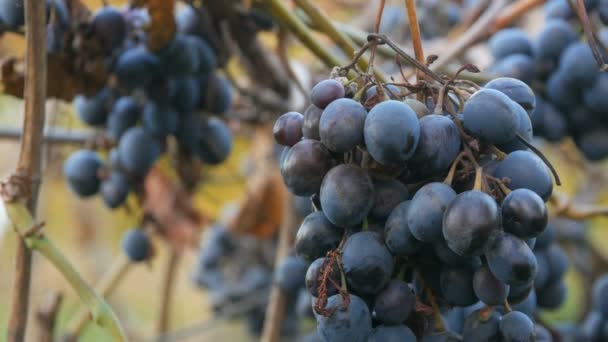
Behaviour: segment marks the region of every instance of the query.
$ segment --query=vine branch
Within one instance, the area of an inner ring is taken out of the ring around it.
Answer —
[[[28,190],[18,194],[17,200],[25,202],[28,211],[35,215],[39,184],[41,165],[42,133],[44,124],[47,76],[46,45],[46,17],[45,2],[37,0],[27,0],[24,2],[25,8],[26,36],[26,56],[24,96],[25,100],[25,108],[23,128],[19,158],[16,171],[28,185],[24,188]],[[32,252],[21,238],[18,242],[15,263],[15,274],[7,340],[11,342],[20,342],[25,340],[25,334],[29,309],[29,296],[31,280]]]

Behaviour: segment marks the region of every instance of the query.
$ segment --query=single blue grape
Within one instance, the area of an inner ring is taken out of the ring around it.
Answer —
[[[97,193],[99,190],[101,182],[99,178],[98,173],[102,166],[102,161],[100,157],[96,152],[88,150],[79,150],[70,155],[64,164],[63,172],[70,189],[80,196],[85,197],[91,196]]]
[[[122,241],[122,247],[124,252],[127,256],[131,262],[141,262],[147,260],[151,255],[152,248],[150,240],[146,233],[142,229],[134,228],[127,231],[123,234]]]

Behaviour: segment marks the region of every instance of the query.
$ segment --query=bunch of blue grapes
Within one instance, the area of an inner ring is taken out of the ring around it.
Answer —
[[[587,159],[595,161],[608,157],[608,110],[608,103],[605,95],[608,91],[608,75],[600,71],[591,49],[587,42],[583,40],[583,32],[567,0],[553,0],[545,4],[544,10],[546,18],[543,28],[537,36],[532,38],[523,30],[516,28],[507,28],[496,33],[489,41],[490,50],[496,61],[491,70],[507,76],[518,78],[531,86],[537,94],[537,108],[532,117],[535,134],[551,142],[559,141],[566,136],[570,136]],[[590,17],[593,21],[608,23],[608,1],[603,0],[585,1]],[[608,30],[602,27],[597,33],[597,37],[605,46],[608,42]]]
[[[100,42],[100,48],[104,53],[108,76],[105,86],[92,95],[77,95],[73,101],[79,119],[103,134],[103,150],[81,149],[71,154],[64,164],[64,176],[71,190],[81,197],[89,197],[99,194],[108,208],[115,209],[124,204],[130,192],[141,191],[144,178],[157,161],[171,146],[190,162],[213,165],[221,163],[227,158],[232,147],[232,137],[229,128],[221,119],[232,106],[232,90],[230,84],[218,71],[217,53],[200,30],[200,9],[185,7],[176,14],[178,30],[169,42],[160,50],[152,52],[147,49],[145,27],[149,19],[145,10],[139,9],[121,10],[107,5],[96,12],[84,30],[89,40]],[[140,261],[137,247],[134,253],[133,261]],[[125,236],[126,247],[132,240]]]
[[[396,84],[367,84],[360,86],[341,78],[322,80],[311,89],[311,104],[304,113],[290,112],[279,117],[274,126],[275,141],[284,146],[280,167],[285,184],[295,196],[309,197],[315,210],[306,216],[295,237],[295,253],[275,278],[281,287],[295,291],[303,276],[317,324],[315,338],[324,341],[535,341],[551,341],[551,336],[535,319],[536,308],[555,308],[565,300],[565,288],[562,279],[567,263],[561,263],[564,252],[547,237],[550,233],[546,203],[553,191],[553,177],[550,168],[529,142],[533,136],[531,117],[536,108],[536,96],[530,87],[520,80],[503,76],[472,92],[461,107],[449,96],[441,107],[431,95],[423,102],[411,97],[405,86]],[[548,270],[543,263],[559,263]]]

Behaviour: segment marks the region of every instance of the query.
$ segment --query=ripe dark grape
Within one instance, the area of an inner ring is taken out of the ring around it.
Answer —
[[[482,309],[479,309],[474,311],[466,317],[464,324],[463,333],[462,332],[463,341],[477,342],[500,341],[499,324],[501,317],[497,311],[493,311],[487,312]]]
[[[373,159],[384,165],[391,165],[400,164],[411,158],[417,147],[420,136],[420,125],[414,111],[407,105],[401,102],[392,100],[379,103],[370,110],[365,121],[364,133],[365,143],[368,151]]]
[[[148,133],[141,127],[133,127],[126,131],[120,140],[118,147],[118,151],[120,163],[127,171],[136,175],[144,175],[149,170],[159,157],[161,152],[161,147],[154,137]]]
[[[194,36],[186,36],[187,43],[191,45],[194,52],[196,56],[193,67],[193,74],[203,75],[212,73],[218,66],[217,58],[213,50],[206,41],[201,38]]]
[[[64,164],[63,172],[70,189],[80,196],[85,197],[91,196],[97,193],[99,190],[101,182],[98,173],[102,166],[102,161],[100,157],[96,152],[88,150],[80,150],[75,152],[68,158]]]
[[[495,276],[501,281],[510,285],[520,285],[527,284],[534,280],[537,272],[537,262],[534,255],[526,243],[522,240],[508,233],[504,233],[499,236],[490,250],[485,255],[490,269]]]
[[[550,103],[537,99],[537,107],[532,117],[533,130],[535,134],[543,137],[550,142],[559,142],[567,133],[568,128],[566,120],[562,114]]]
[[[580,149],[589,160],[594,161],[599,161],[605,158],[608,154],[608,142],[605,138],[608,133],[608,129],[602,128],[595,129],[582,136],[578,141],[578,145]]]
[[[433,244],[433,247],[435,254],[439,261],[447,265],[458,268],[467,267],[473,269],[475,269],[481,266],[481,262],[480,258],[476,256],[468,257],[464,257],[457,254],[448,246],[444,239]]]
[[[573,27],[565,21],[558,19],[546,21],[545,25],[534,42],[534,48],[535,56],[541,60],[550,62],[554,65],[557,66],[562,53],[567,47],[578,39],[577,34]]]
[[[135,100],[131,97],[121,97],[115,102],[107,120],[107,136],[114,141],[118,141],[125,131],[136,125],[138,120],[140,119],[141,109]]]
[[[209,76],[203,76],[200,80],[200,89],[201,93],[198,108],[211,113],[219,115],[226,113],[231,108],[233,99],[232,96],[232,88],[228,80],[223,77],[213,74]]]
[[[549,222],[547,226],[544,231],[540,234],[538,236],[536,242],[535,249],[537,250],[541,250],[546,249],[551,246],[552,243],[555,242],[556,238],[556,229],[553,223]]]
[[[485,193],[474,190],[472,191],[467,191],[457,195],[455,199],[451,202],[444,213],[443,224],[443,235],[448,245],[453,251],[462,256],[469,256],[480,255],[489,250],[500,230],[500,212],[494,199]]]
[[[467,306],[477,303],[478,299],[473,288],[473,280],[474,270],[465,267],[459,268],[449,267],[445,267],[441,272],[440,279],[441,292],[444,298],[450,305],[463,306]]]
[[[529,113],[534,111],[536,104],[536,98],[534,93],[528,85],[518,79],[510,77],[501,77],[492,80],[485,85],[484,88],[497,90],[508,96],[513,101],[517,103]]]
[[[126,200],[131,188],[129,179],[124,173],[117,171],[113,171],[108,178],[103,180],[100,187],[100,193],[105,203],[108,207],[113,209],[118,207],[122,205]]]
[[[291,296],[295,295],[302,285],[304,283],[307,269],[306,265],[298,258],[294,256],[288,256],[281,261],[274,273],[274,280],[281,290]]]
[[[396,207],[402,202],[407,200],[410,194],[404,184],[396,180],[373,180],[374,188],[374,202],[369,214],[371,218],[382,220],[386,220],[394,209]]]
[[[531,283],[520,285],[511,285],[509,291],[507,299],[509,303],[516,305],[524,302],[525,301],[529,300],[530,296],[534,294],[534,300],[536,303],[536,297],[534,289],[534,285],[531,281]]]
[[[329,261],[327,258],[321,257],[312,262],[308,268],[305,277],[305,284],[308,291],[313,297],[319,297],[319,290],[321,283],[321,278],[323,268]],[[329,263],[325,266],[331,268],[326,285],[326,292],[329,297],[339,292],[338,289],[335,285],[341,285],[340,273],[338,265],[334,262],[330,267]]]
[[[508,155],[505,159],[501,161],[494,172],[494,176],[500,179],[508,178],[507,187],[512,190],[523,188],[528,189],[533,191],[545,201],[547,201],[553,192],[553,182],[551,174],[548,168],[540,158],[531,152],[525,151],[514,151]]]
[[[276,142],[284,146],[292,146],[302,139],[302,129],[304,120],[304,116],[302,114],[295,112],[289,112],[280,116],[275,123],[273,127],[273,134]]]
[[[304,137],[308,139],[320,140],[319,128],[319,124],[320,120],[323,110],[316,106],[311,104],[306,110],[304,114],[304,120],[302,128],[302,132]]]
[[[426,185],[419,189],[411,200],[410,208],[408,214],[408,227],[414,237],[420,241],[432,243],[443,240],[443,219],[446,209],[457,195],[455,191],[447,184],[438,182],[434,182]]]
[[[567,290],[563,280],[561,280],[551,284],[537,293],[537,303],[539,307],[550,309],[555,309],[559,307],[565,300]]]
[[[513,310],[522,312],[528,316],[532,320],[534,320],[536,315],[538,311],[537,302],[537,298],[535,290],[532,290],[528,292],[526,297],[522,300],[516,303],[515,301],[511,302],[509,299],[509,302],[513,304],[511,306]],[[522,296],[526,293],[525,292],[519,295]]]
[[[545,3],[544,9],[545,15],[547,19],[551,19],[556,18],[560,19],[567,20],[575,16],[566,0],[553,0]]]
[[[151,255],[152,249],[150,241],[148,236],[143,230],[138,228],[134,228],[129,230],[123,234],[122,241],[122,247],[125,254],[126,254],[130,261],[135,262],[139,262],[147,260]]]
[[[320,82],[315,85],[312,89],[310,94],[312,103],[320,109],[324,109],[333,101],[340,98],[343,98],[345,94],[345,90],[342,84],[335,80],[331,79],[327,79]]]
[[[533,129],[531,121],[529,115],[518,103],[512,102],[513,107],[518,117],[518,124],[517,133],[528,142],[532,141],[533,137]],[[526,150],[529,148],[516,137],[505,144],[498,145],[498,148],[505,153],[509,153],[518,150]]]
[[[535,341],[534,326],[533,322],[523,313],[517,311],[513,311],[508,313],[501,318],[499,325],[499,330],[504,341],[514,341],[531,342]]]
[[[488,305],[502,305],[506,299],[509,292],[509,286],[498,279],[494,276],[488,267],[485,266],[478,269],[475,273],[473,279],[473,286],[476,296],[483,302]]]
[[[128,89],[131,89],[144,86],[155,77],[158,72],[160,72],[160,66],[158,58],[146,50],[142,47],[134,47],[126,50],[119,56],[114,69],[119,81],[120,85]]]
[[[530,56],[522,54],[513,54],[499,60],[489,68],[489,70],[503,76],[519,79],[526,83],[530,83],[533,79],[536,68],[534,60]]]
[[[293,196],[293,200],[292,200],[294,208],[299,217],[303,217],[302,218],[307,216],[311,213],[313,212],[312,202],[310,198],[305,196]]]
[[[409,327],[405,325],[388,326],[380,325],[375,328],[372,333],[367,342],[415,342],[417,341],[416,337]]]
[[[111,105],[111,91],[107,88],[103,88],[93,96],[89,97],[82,95],[78,95],[74,100],[75,109],[81,120],[89,125],[96,126],[104,124],[108,115],[108,112]]]
[[[125,39],[127,34],[127,24],[123,16],[120,11],[110,6],[104,6],[94,14],[91,24],[91,33],[100,40],[106,52],[110,52],[120,47]]]
[[[464,128],[475,137],[488,142],[496,144],[502,144],[507,143],[515,138],[517,130],[519,126],[519,118],[509,97],[499,91],[492,89],[481,89],[471,96],[464,106]]]
[[[194,73],[200,64],[198,52],[194,44],[192,44],[189,37],[181,34],[176,34],[166,47],[157,52],[156,55],[158,56],[163,73],[171,76],[180,77],[186,76]]]
[[[491,53],[497,60],[517,53],[532,56],[533,53],[532,44],[526,33],[520,29],[516,28],[511,28],[507,29],[503,29],[492,36],[488,43]]]
[[[338,165],[330,170],[323,180],[320,190],[320,200],[323,211],[329,220],[334,224],[341,227],[348,227],[356,225],[360,223],[366,218],[374,203],[374,189],[372,181],[366,170],[353,165]]]
[[[220,164],[227,159],[232,149],[232,145],[233,141],[231,132],[227,125],[222,121],[214,117],[206,120],[201,123],[196,149],[198,157],[204,162],[214,165]]]
[[[384,231],[386,245],[392,254],[396,256],[405,256],[414,254],[423,244],[412,235],[407,222],[407,218],[411,202],[412,201],[406,201],[401,203],[393,209],[386,222]]]
[[[456,124],[446,116],[432,114],[424,116],[420,119],[420,136],[418,145],[412,157],[412,161],[416,162],[416,168],[427,174],[438,174],[447,170],[454,160],[460,151],[461,143],[460,135]]]
[[[564,51],[561,57],[559,66],[566,83],[573,86],[589,86],[593,83],[598,74],[597,70],[597,66],[591,50],[587,43],[582,42],[578,42],[568,46]]]
[[[2,0],[0,3],[0,17],[2,21],[8,28],[13,29],[17,28],[25,24],[25,14],[24,16],[25,5],[23,0]]]
[[[560,246],[556,244],[553,244],[544,251],[547,259],[550,272],[548,282],[553,283],[562,278],[567,270],[569,262],[568,261],[568,257]]]
[[[326,341],[343,341],[366,342],[368,337],[372,333],[371,316],[367,304],[360,298],[352,294],[348,295],[350,300],[349,305],[344,308],[342,296],[338,294],[328,298],[327,309],[333,311],[332,315],[326,316],[315,313],[318,325],[317,330],[322,339]]]
[[[373,232],[365,231],[356,233],[349,237],[344,245],[342,258],[343,268],[349,288],[351,288],[358,293],[367,294],[376,294],[389,282],[393,267],[393,261],[390,253],[384,244],[379,235]]]
[[[425,116],[431,113],[428,107],[423,103],[415,99],[409,98],[402,101],[406,104],[414,111],[419,119],[421,119]]]
[[[416,299],[414,293],[408,284],[400,280],[394,279],[389,282],[386,286],[376,297],[374,304],[373,310],[375,314],[375,318],[384,325],[398,325],[404,323],[413,311],[414,309]]]
[[[591,311],[585,318],[581,323],[578,330],[577,338],[581,339],[584,341],[602,341],[602,333],[603,327],[602,327],[604,320],[600,313],[595,311]]]
[[[165,106],[157,104],[152,101],[148,101],[143,109],[142,117],[143,127],[151,134],[158,138],[164,138],[169,135],[176,133],[178,126],[178,116],[172,107]]]
[[[538,324],[535,324],[534,329],[535,336],[537,342],[553,342],[553,338],[551,334],[547,329],[542,326]]]
[[[319,134],[322,142],[329,150],[339,153],[343,153],[349,151],[358,145],[362,145],[363,141],[363,129],[367,112],[363,106],[358,102],[351,99],[343,98],[332,102],[324,109],[319,122]]]
[[[513,191],[506,196],[501,206],[504,230],[521,238],[529,238],[537,236],[547,227],[548,217],[547,209],[542,199],[534,192],[530,190],[521,188]]]
[[[295,240],[295,247],[297,255],[308,262],[311,262],[318,258],[325,256],[327,252],[338,246],[343,234],[342,229],[333,225],[325,216],[321,210],[310,214],[305,218],[297,233]]]
[[[329,152],[319,141],[304,139],[290,148],[281,164],[281,172],[284,182],[292,193],[299,196],[309,196],[318,192],[324,177],[332,166],[332,160]]]
[[[176,80],[174,83],[174,93],[171,99],[171,105],[179,115],[181,117],[187,116],[193,114],[200,99],[200,89],[198,80],[193,77],[185,77]]]

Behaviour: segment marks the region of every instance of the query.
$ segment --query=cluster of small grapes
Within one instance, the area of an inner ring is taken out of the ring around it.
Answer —
[[[526,32],[517,28],[510,28],[499,31],[489,41],[490,50],[496,61],[491,70],[507,76],[518,78],[531,86],[537,94],[537,110],[533,113],[532,118],[535,134],[553,142],[561,140],[566,135],[571,136],[579,148],[588,159],[593,161],[600,160],[608,156],[608,142],[605,138],[608,134],[608,101],[605,95],[608,90],[608,75],[600,71],[591,49],[586,42],[579,40],[582,34],[573,21],[575,16],[567,0],[549,1],[545,6],[546,21],[543,28],[535,39],[531,39]],[[587,10],[592,14],[592,18],[599,17],[603,23],[608,23],[608,0],[585,1]],[[598,32],[598,37],[604,44],[608,43],[608,31],[604,28]]]
[[[343,79],[322,80],[311,91],[312,104],[304,114],[289,112],[278,118],[274,127],[275,140],[286,147],[281,159],[281,172],[288,189],[297,196],[310,196],[316,210],[305,218],[296,235],[295,255],[309,265],[305,278],[307,288],[312,296],[319,337],[327,341],[415,341],[417,336],[425,340],[461,340],[455,331],[440,329],[442,319],[425,316],[425,308],[437,312],[444,309],[471,306],[481,301],[485,307],[470,314],[468,334],[478,335],[492,316],[493,337],[511,341],[533,341],[535,334],[534,318],[517,311],[510,311],[509,303],[523,302],[534,287],[539,265],[532,249],[537,237],[545,230],[548,220],[546,202],[554,191],[551,171],[538,155],[528,150],[532,132],[530,113],[534,112],[536,99],[530,87],[514,78],[498,78],[471,94],[458,114],[450,97],[444,107],[431,100],[429,105],[402,95],[406,88],[395,84],[357,88]]]
[[[138,9],[120,10],[107,5],[94,14],[87,29],[88,38],[101,42],[107,57],[107,64],[110,70],[107,85],[92,96],[78,95],[74,101],[76,110],[81,120],[93,127],[103,130],[106,143],[104,148],[109,147],[109,161],[105,162],[97,151],[88,149],[79,150],[70,155],[64,165],[64,174],[70,188],[81,197],[88,197],[99,193],[108,207],[114,209],[124,204],[130,192],[139,189],[145,176],[162,154],[172,144],[194,161],[198,160],[208,164],[218,164],[226,159],[232,147],[231,132],[225,123],[212,115],[222,115],[230,108],[232,100],[231,88],[227,80],[214,71],[218,68],[216,53],[202,37],[187,30],[196,26],[197,14],[193,7],[186,7],[176,15],[179,30],[165,47],[155,52],[149,51],[145,45],[146,37],[143,28],[148,19],[145,11]]]

